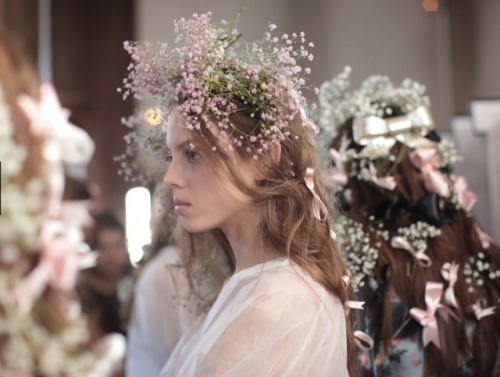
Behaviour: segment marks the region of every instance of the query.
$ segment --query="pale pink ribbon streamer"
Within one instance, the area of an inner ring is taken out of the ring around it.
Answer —
[[[449,194],[449,184],[445,176],[438,170],[439,166],[439,156],[435,148],[422,148],[411,152],[409,156],[410,160],[414,166],[420,169],[423,174],[426,189],[430,192],[437,193],[443,197],[447,197]]]
[[[68,119],[70,114],[67,109],[62,108],[56,92],[51,84],[43,84],[40,88],[40,102],[25,94],[21,94],[17,99],[18,104],[30,121],[30,130],[32,134],[42,139],[46,139],[42,149],[44,158],[50,163],[47,173],[48,181],[48,188],[47,211],[50,217],[57,218],[61,211],[60,203],[64,188],[64,178],[63,163],[72,164],[85,164],[89,162],[93,154],[95,146],[92,140],[85,131],[70,123]]]
[[[314,169],[312,168],[306,168],[306,174],[304,178],[306,185],[314,197],[313,207],[313,211],[314,215],[317,219],[324,222],[327,218],[328,211],[325,205],[317,194],[314,189],[314,179],[313,181]]]
[[[491,243],[493,243],[493,239],[476,224],[474,226],[480,240],[482,248],[484,249],[488,249],[489,248]]]
[[[47,285],[63,291],[69,291],[74,287],[77,275],[80,268],[80,247],[81,243],[74,239],[75,235],[65,229],[65,225],[59,221],[51,220],[42,225],[40,236],[41,244],[40,260],[38,264],[24,279],[14,290],[14,295],[20,307],[21,311],[26,312],[30,311],[36,298],[41,294]]]
[[[495,313],[495,306],[487,307],[485,307],[486,304],[484,299],[479,299],[476,303],[472,305],[475,315],[478,321],[483,318],[487,316],[494,315]]]
[[[432,262],[429,257],[425,254],[425,250],[416,251],[410,243],[404,238],[399,236],[396,236],[391,239],[391,247],[407,250],[413,257],[417,259],[420,265],[425,268],[431,266]]]
[[[358,347],[362,349],[367,350],[372,349],[374,345],[374,340],[368,335],[362,331],[356,330],[353,334],[355,338],[355,342]],[[363,301],[352,301],[350,300],[345,302],[344,309],[346,317],[349,313],[350,309],[360,310],[364,310],[363,304],[364,306],[365,302]],[[344,275],[342,278],[346,286],[349,286],[350,283],[350,279],[349,275]]]
[[[469,212],[477,201],[477,197],[475,193],[467,189],[468,186],[465,177],[459,176],[454,183],[454,187],[458,197],[458,201],[460,205],[465,211]]]
[[[449,284],[444,296],[447,303],[453,306],[458,308],[458,305],[454,290],[454,286],[457,281],[458,277],[458,273],[459,265],[453,261],[452,263],[444,263],[440,271],[442,276]]]
[[[447,323],[448,319],[448,315],[452,315],[454,318],[458,319],[450,309],[439,303],[443,289],[443,284],[435,282],[427,282],[425,289],[425,300],[427,309],[425,310],[415,307],[410,309],[410,315],[418,322],[422,325],[423,329],[422,338],[424,346],[426,346],[430,343],[434,343],[439,349],[441,348],[439,331],[436,316],[436,312],[440,312],[439,313]]]
[[[336,164],[335,168],[333,168],[330,176],[333,182],[339,185],[344,186],[348,183],[348,177],[344,167],[340,165],[346,153],[347,149],[351,142],[344,133],[342,137],[339,148],[338,150],[333,148],[329,150],[331,160]]]
[[[63,161],[70,164],[83,164],[88,163],[94,152],[94,144],[86,132],[68,121],[70,114],[69,110],[62,108],[56,92],[53,86],[49,84],[43,84],[40,88],[40,102],[27,95],[21,94],[17,100],[18,104],[23,110],[30,121],[30,129],[33,135],[43,138],[47,138],[56,140],[61,151],[60,156]]]
[[[376,169],[373,163],[369,163],[369,174],[371,181],[377,185],[378,186],[391,191],[395,189],[396,185],[395,177],[391,176],[383,177],[379,177],[378,178]]]

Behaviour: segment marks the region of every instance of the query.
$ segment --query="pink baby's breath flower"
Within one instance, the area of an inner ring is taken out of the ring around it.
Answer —
[[[229,139],[229,145],[244,148],[250,154],[256,156],[269,148],[270,143],[276,143],[290,136],[287,127],[299,112],[298,107],[305,103],[301,90],[306,84],[301,74],[310,74],[310,68],[302,68],[298,60],[314,59],[305,47],[305,33],[283,34],[281,39],[270,34],[277,27],[271,22],[263,40],[248,44],[244,49],[236,48],[240,36],[232,22],[211,23],[211,12],[177,20],[174,24],[176,35],[174,48],[168,49],[167,44],[131,43],[125,42],[124,47],[132,57],[128,78],[123,83],[124,96],[140,96],[145,92],[149,93],[163,106],[167,107],[180,101],[179,110],[185,120],[186,128],[195,130],[204,127],[217,127],[220,131],[219,136]],[[228,116],[243,105],[255,110],[249,115],[258,121],[260,126],[255,134],[237,137]]]

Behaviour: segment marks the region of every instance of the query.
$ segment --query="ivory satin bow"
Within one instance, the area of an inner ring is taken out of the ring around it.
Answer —
[[[406,115],[388,118],[383,118],[375,116],[359,117],[355,118],[353,122],[353,137],[356,143],[362,145],[366,145],[376,139],[384,138],[384,144],[388,146],[394,145],[396,141],[400,141],[412,147],[422,143],[429,144],[430,141],[424,141],[422,137],[434,129],[434,122],[431,114],[428,108],[424,106],[421,106]]]
[[[427,309],[425,310],[415,307],[410,309],[410,314],[416,321],[420,323],[423,328],[422,338],[424,347],[433,342],[439,349],[441,348],[439,331],[437,321],[436,314],[438,311],[446,323],[448,320],[448,315],[454,316],[450,309],[439,303],[443,288],[443,284],[434,282],[427,282],[425,289],[425,300]]]

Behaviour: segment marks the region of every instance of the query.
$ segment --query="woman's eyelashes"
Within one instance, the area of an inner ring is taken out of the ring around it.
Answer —
[[[199,152],[191,149],[187,149],[183,151],[183,152],[188,162],[194,162],[198,160],[202,157],[202,154]],[[165,160],[168,164],[172,162],[174,158],[173,154],[170,152],[166,155]]]
[[[202,157],[201,153],[198,152],[193,150],[186,150],[185,153],[188,160],[188,161],[193,162],[194,162],[201,158]]]

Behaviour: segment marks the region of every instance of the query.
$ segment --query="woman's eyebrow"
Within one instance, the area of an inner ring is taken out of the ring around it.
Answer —
[[[194,148],[194,144],[189,140],[184,140],[177,145],[176,149],[179,150],[193,150]]]

